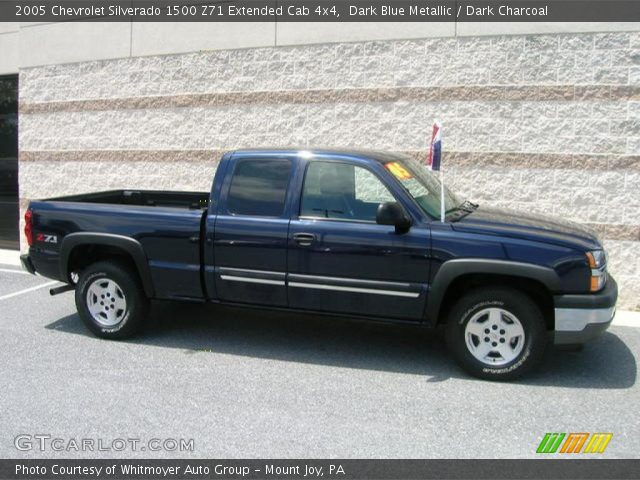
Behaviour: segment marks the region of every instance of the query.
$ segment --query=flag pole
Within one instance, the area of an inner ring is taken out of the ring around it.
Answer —
[[[441,187],[440,198],[441,202],[440,215],[440,219],[443,224],[445,221],[445,211],[444,200],[445,196],[444,187],[444,177],[441,159],[441,147],[442,129],[441,124],[438,120],[434,120],[431,141],[429,151],[429,155],[427,159],[427,166],[432,171],[437,170],[439,173],[439,179]]]
[[[441,189],[441,222],[444,223],[445,221],[445,204],[444,200],[445,196],[444,185],[444,179],[443,164],[441,156],[442,156],[442,141],[441,143],[442,135],[442,126],[440,122],[436,120],[438,127],[440,144],[439,154],[440,158],[439,165],[439,170]]]
[[[441,222],[444,223],[445,221],[445,207],[444,200],[445,196],[444,191],[444,178],[442,166],[441,164],[440,168],[440,172],[441,194]]]

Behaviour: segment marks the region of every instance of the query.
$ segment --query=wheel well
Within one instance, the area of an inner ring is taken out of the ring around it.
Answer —
[[[99,261],[115,261],[129,268],[139,276],[138,270],[132,256],[125,250],[118,247],[107,245],[84,244],[76,246],[70,253],[68,261],[68,272],[70,276],[73,273],[79,273],[87,267]]]
[[[554,329],[554,310],[553,297],[545,285],[538,281],[523,277],[494,274],[467,274],[456,278],[448,287],[442,301],[440,311],[438,317],[438,324],[446,323],[449,312],[458,299],[472,288],[491,286],[501,286],[518,290],[531,298],[541,309],[548,330]]]

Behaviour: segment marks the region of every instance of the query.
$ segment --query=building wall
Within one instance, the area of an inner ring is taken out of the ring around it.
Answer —
[[[621,307],[640,309],[640,90],[640,32],[616,32],[431,38],[257,48],[113,59],[21,68],[20,75],[20,191],[22,210],[30,199],[112,188],[208,189],[221,151],[247,146],[329,146],[397,150],[425,156],[432,119],[439,118],[444,124],[444,160],[447,184],[477,202],[554,215],[594,226],[601,234],[610,253],[612,271],[621,285]]]
[[[209,22],[90,22],[0,22],[0,74],[17,74],[19,69],[37,66],[129,57],[183,53],[205,50],[214,50],[341,42],[463,36],[518,34],[637,31],[638,25],[632,22],[570,22],[513,22],[463,22],[343,22],[339,23],[253,22],[231,22],[227,23]]]

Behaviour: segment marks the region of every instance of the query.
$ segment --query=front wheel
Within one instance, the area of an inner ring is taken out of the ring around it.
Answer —
[[[526,295],[514,289],[494,287],[477,289],[466,294],[455,304],[450,312],[447,324],[447,343],[457,362],[469,373],[482,379],[499,380],[512,380],[527,372],[541,360],[547,343],[547,335],[543,316],[538,306]]]
[[[77,285],[75,299],[78,312],[85,325],[97,336],[109,339],[121,339],[126,338],[134,334],[139,330],[148,314],[149,308],[149,301],[145,295],[135,272],[120,263],[107,261],[102,261],[89,266],[82,273]]]

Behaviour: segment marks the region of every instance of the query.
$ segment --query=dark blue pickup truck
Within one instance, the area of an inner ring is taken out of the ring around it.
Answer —
[[[25,217],[29,253],[21,258],[25,269],[68,284],[57,291],[74,289],[78,313],[89,329],[101,338],[125,338],[139,330],[148,313],[150,299],[210,302],[316,312],[429,327],[445,324],[447,342],[457,361],[471,374],[490,379],[512,379],[530,369],[541,357],[547,343],[579,345],[607,329],[613,319],[617,294],[616,282],[606,272],[607,256],[595,235],[583,227],[561,220],[479,206],[445,191],[446,222],[440,222],[441,191],[438,179],[414,159],[390,153],[333,150],[247,150],[225,153],[216,172],[211,192],[110,191],[31,202]]]

